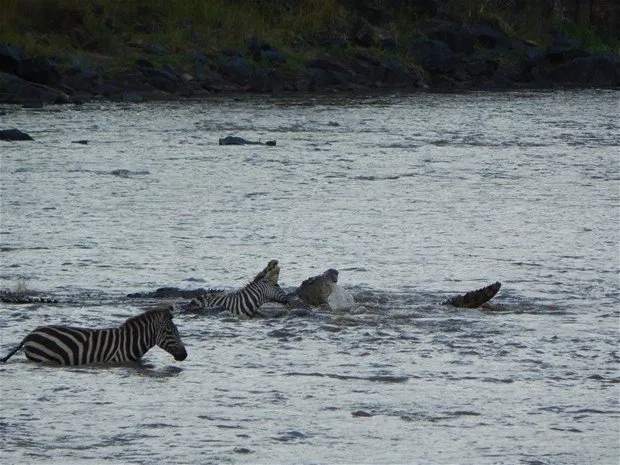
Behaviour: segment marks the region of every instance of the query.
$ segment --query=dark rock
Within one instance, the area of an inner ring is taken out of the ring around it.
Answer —
[[[0,72],[0,102],[9,103],[29,103],[33,102],[52,103],[66,103],[70,101],[69,97],[64,93],[58,90],[29,82],[15,75]]]
[[[141,68],[153,68],[155,67],[153,63],[149,60],[145,58],[138,58],[135,63],[136,63],[137,66]]]
[[[337,64],[333,69],[329,69],[310,67],[304,71],[300,72],[297,77],[297,88],[300,90],[308,90],[313,91],[332,87],[347,88],[350,86],[346,76],[351,74],[347,71],[342,72],[336,70]],[[319,65],[323,66],[325,62]]]
[[[249,78],[247,84],[248,89],[255,92],[265,92],[269,90],[269,78],[268,71],[260,69],[255,69],[257,70],[253,70]]]
[[[16,74],[18,67],[19,62],[23,60],[25,56],[21,49],[14,45],[0,44],[0,71],[7,73]]]
[[[327,87],[339,87],[345,89],[350,88],[351,82],[355,80],[356,74],[352,67],[354,60],[347,57],[335,57],[330,55],[326,55],[309,61],[307,65],[309,73],[315,81],[316,88]],[[319,70],[323,72],[312,71],[310,70]]]
[[[440,2],[436,0],[387,0],[383,3],[385,3],[387,7],[394,9],[409,8],[415,10],[419,15],[426,16],[437,16],[440,6]]]
[[[223,48],[219,53],[223,58],[228,57],[243,57],[243,52],[242,54],[239,50],[232,48]],[[225,60],[221,58],[221,61],[225,61]]]
[[[385,57],[380,62],[381,78],[380,83],[385,86],[396,87],[406,85],[418,85],[421,81],[421,77],[416,71],[408,71],[400,58],[394,57]]]
[[[362,0],[358,0],[353,2],[353,6],[357,11],[365,20],[376,26],[382,25],[380,24],[391,21],[394,18],[391,14],[383,9],[378,8]]]
[[[142,93],[136,92],[123,92],[121,95],[121,101],[134,103],[141,102],[145,101],[145,97]]]
[[[190,59],[196,63],[200,63],[204,65],[210,65],[214,62],[212,60],[201,52],[196,50],[193,50],[190,55]]]
[[[563,36],[556,36],[546,50],[546,59],[553,64],[560,64],[578,58],[589,56],[589,55],[583,48],[582,44],[579,40],[573,39]]]
[[[390,51],[396,51],[398,48],[398,42],[395,36],[388,36],[380,38],[379,42],[380,46],[383,50]]]
[[[495,60],[486,58],[488,59],[479,59],[468,62],[466,66],[468,73],[472,76],[477,76],[490,77],[494,74],[500,64]]]
[[[150,53],[156,55],[168,55],[172,54],[172,52],[166,45],[162,44],[149,44],[146,48],[147,53]]]
[[[321,45],[325,47],[329,47],[337,49],[346,49],[349,45],[347,40],[342,38],[330,38],[321,42]]]
[[[254,70],[250,62],[246,59],[240,56],[236,56],[224,62],[220,67],[220,72],[231,80],[237,84],[244,85],[248,83],[252,77]]]
[[[70,73],[82,73],[87,72],[88,68],[84,61],[79,57],[73,54],[67,54],[67,60],[71,66],[68,71]]]
[[[258,141],[250,141],[245,139],[241,137],[233,136],[227,136],[227,137],[219,139],[219,145],[263,145],[263,143]],[[268,141],[266,145],[275,146],[277,142],[273,141]]]
[[[372,27],[368,24],[364,24],[358,25],[352,34],[353,42],[363,47],[370,48],[374,43],[374,31]]]
[[[198,83],[201,87],[210,91],[216,90],[222,88],[224,84],[224,80],[220,74],[211,70],[205,65],[196,64],[195,71],[195,78]]]
[[[28,102],[23,104],[22,108],[29,109],[41,109],[45,106],[44,105],[42,102]]]
[[[475,34],[467,27],[453,27],[451,24],[434,29],[429,30],[426,35],[432,39],[441,41],[446,43],[455,54],[469,54],[473,53],[477,38]]]
[[[286,63],[286,59],[284,55],[280,52],[275,50],[266,50],[262,52],[262,57],[270,63],[279,65],[285,63]]]
[[[250,53],[256,53],[260,52],[261,48],[261,44],[259,39],[255,36],[248,36],[244,41],[247,48]]]
[[[142,71],[135,71],[118,74],[116,79],[107,80],[102,82],[118,87],[123,92],[141,92],[146,93],[153,92],[153,86],[148,82],[148,78],[146,77],[143,69]],[[158,75],[158,73],[154,71],[153,75]],[[150,72],[146,72],[147,76]]]
[[[253,72],[248,84],[249,90],[257,92],[276,92],[280,90],[285,86],[282,79],[275,69],[258,69]]]
[[[361,51],[356,54],[356,58],[357,58],[370,64],[376,66],[380,65],[380,62],[378,58],[370,52],[365,50]]]
[[[160,68],[142,68],[143,74],[147,83],[158,89],[162,90],[169,93],[172,93],[178,90],[180,81],[179,77],[173,70]]]
[[[47,60],[42,58],[26,58],[18,62],[17,70],[15,74],[24,79],[32,82],[47,85],[58,85],[61,79],[60,74],[54,64]]]
[[[604,56],[588,56],[571,60],[552,69],[549,73],[549,78],[556,82],[566,85],[584,87],[597,87],[608,88],[620,86],[620,61]]]
[[[427,41],[419,41],[414,44],[412,54],[413,58],[425,68],[430,71],[435,72],[448,73],[454,71],[458,62],[454,53],[446,43],[438,40],[431,40]]]
[[[64,85],[69,86],[74,91],[93,92],[97,80],[101,77],[96,72],[87,70],[82,72],[77,70],[78,69],[72,70],[63,78]]]
[[[125,90],[122,82],[117,81],[113,80],[109,80],[96,83],[94,87],[94,92],[107,98],[112,98],[121,96]]]
[[[500,29],[490,25],[481,25],[469,26],[470,31],[476,39],[478,44],[486,48],[493,49],[498,49],[510,50],[512,47],[512,42],[504,32]]]
[[[17,129],[13,128],[13,129],[4,130],[0,130],[0,140],[11,141],[25,141],[34,140],[30,135]]]
[[[326,71],[315,68],[309,68],[298,73],[296,77],[294,86],[295,90],[304,91],[315,91],[320,89],[327,85],[330,81],[330,77]]]
[[[542,49],[538,48],[539,47],[531,46],[533,47],[528,47],[526,50],[526,55],[527,59],[533,61],[531,62],[540,63],[545,59],[545,54]]]

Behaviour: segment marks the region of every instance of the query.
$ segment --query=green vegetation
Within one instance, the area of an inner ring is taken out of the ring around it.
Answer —
[[[286,66],[293,70],[302,67],[306,59],[326,49],[320,46],[326,40],[347,39],[370,19],[359,6],[389,12],[390,19],[383,21],[378,27],[397,38],[399,50],[393,52],[405,57],[411,32],[423,21],[431,17],[432,13],[410,6],[410,2],[313,0],[47,0],[3,0],[0,18],[0,42],[17,44],[30,54],[48,57],[74,54],[88,63],[97,63],[111,70],[123,69],[141,55],[145,47],[158,45],[170,52],[160,57],[153,55],[153,62],[163,61],[183,67],[189,51],[199,51],[208,55],[226,48],[246,49],[244,42],[248,36],[255,36],[277,48],[290,58]],[[549,25],[579,38],[593,51],[618,51],[620,40],[614,26],[619,12],[610,15],[601,9],[602,0],[579,1],[505,0],[453,0],[438,2],[443,17],[466,23],[491,22],[512,35],[544,44],[549,40]],[[567,5],[577,3],[577,9],[570,10]],[[591,5],[585,14],[581,4]],[[553,5],[566,8],[559,11]]]

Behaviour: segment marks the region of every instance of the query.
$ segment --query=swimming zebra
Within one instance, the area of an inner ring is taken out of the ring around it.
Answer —
[[[249,318],[265,316],[258,311],[260,306],[267,302],[275,302],[283,304],[287,304],[291,299],[287,293],[273,280],[274,274],[260,272],[254,279],[254,280],[241,289],[231,292],[214,292],[199,296],[191,300],[187,306],[187,311],[198,313],[210,309],[216,309],[228,310],[235,316]]]
[[[92,329],[67,326],[42,326],[29,333],[16,348],[0,361],[5,362],[23,346],[26,358],[36,362],[47,362],[63,365],[81,365],[95,363],[119,363],[138,360],[149,350],[156,345],[174,356],[175,360],[182,361],[186,359],[187,353],[176,326],[172,320],[173,316],[169,308],[150,310],[128,319],[117,328],[101,329]]]

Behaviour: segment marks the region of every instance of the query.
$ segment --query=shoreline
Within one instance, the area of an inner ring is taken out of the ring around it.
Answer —
[[[25,51],[39,49],[11,44],[0,36],[0,103],[33,105],[82,103],[92,101],[136,102],[210,97],[214,95],[261,94],[313,95],[317,93],[414,92],[441,92],[573,89],[591,88],[620,89],[620,56],[610,43],[599,49],[587,47],[585,42],[549,26],[542,45],[506,32],[499,26],[484,20],[464,22],[435,13],[410,29],[394,31],[394,16],[377,26],[362,17],[360,11],[347,11],[352,15],[340,30],[327,30],[311,40],[306,38],[294,46],[274,36],[273,41],[238,31],[238,45],[214,47],[194,39],[174,46],[149,33],[136,40],[130,40],[104,53],[91,48],[60,47],[52,54],[32,54]],[[34,34],[31,30],[19,36],[24,43]]]

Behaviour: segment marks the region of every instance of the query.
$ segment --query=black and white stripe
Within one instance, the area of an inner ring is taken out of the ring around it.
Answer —
[[[238,290],[226,293],[218,292],[209,293],[192,299],[188,305],[187,310],[193,312],[200,312],[209,309],[216,309],[227,310],[235,316],[249,318],[263,316],[258,310],[260,306],[267,302],[275,302],[283,304],[289,303],[290,299],[289,295],[276,283],[267,276],[259,273],[255,279],[244,287]]]
[[[37,328],[26,336],[18,346],[0,361],[5,362],[23,346],[26,358],[32,361],[53,363],[63,365],[80,365],[96,363],[119,363],[138,360],[149,350],[156,345],[171,354],[178,361],[182,361],[188,356],[176,326],[173,322],[171,310],[167,308],[151,310],[129,319],[117,328],[103,329],[93,329],[64,326],[45,326]]]

